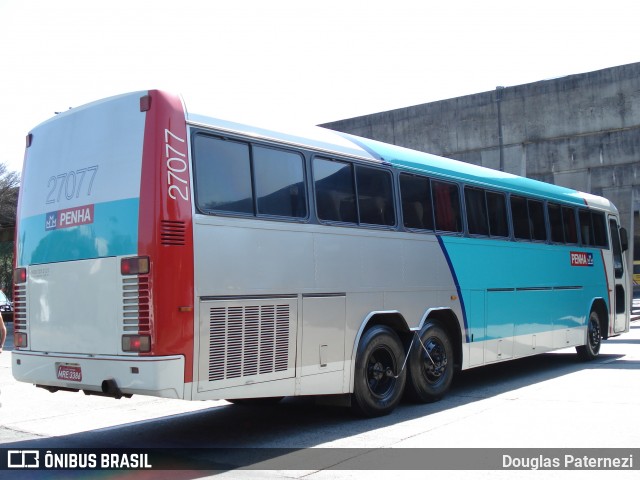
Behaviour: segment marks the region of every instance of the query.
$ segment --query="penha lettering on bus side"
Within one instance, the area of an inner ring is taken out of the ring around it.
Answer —
[[[570,254],[571,262],[571,266],[575,266],[592,267],[594,264],[593,258],[593,254],[588,252],[575,252],[571,251]]]
[[[45,230],[55,230],[94,223],[94,204],[82,206],[46,213]]]

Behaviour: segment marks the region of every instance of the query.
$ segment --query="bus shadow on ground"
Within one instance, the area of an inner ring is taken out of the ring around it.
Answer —
[[[621,368],[621,364],[634,363],[633,368],[640,368],[640,363],[617,361],[622,355],[602,355],[594,362],[579,362],[575,353],[549,353],[459,372],[448,395],[441,401],[429,404],[415,404],[404,401],[390,416],[368,419],[356,418],[347,407],[318,406],[312,397],[285,398],[280,404],[265,406],[227,405],[190,413],[57,437],[4,444],[3,448],[141,448],[200,449],[201,455],[215,455],[208,449],[236,449],[237,460],[225,450],[226,470],[242,464],[254,456],[257,462],[269,455],[283,455],[279,449],[300,450],[365,433],[485,399],[583,370],[602,368]]]

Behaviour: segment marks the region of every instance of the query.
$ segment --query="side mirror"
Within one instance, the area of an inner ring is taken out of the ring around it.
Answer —
[[[629,247],[629,243],[627,230],[623,227],[621,227],[620,230],[620,238],[622,251],[627,251]]]

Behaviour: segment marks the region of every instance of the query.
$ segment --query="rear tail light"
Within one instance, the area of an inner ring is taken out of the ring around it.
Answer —
[[[140,112],[145,112],[150,110],[151,106],[151,101],[152,97],[150,95],[146,95],[141,97],[140,98]]]
[[[121,259],[121,275],[133,275],[148,274],[150,269],[150,261],[148,256],[141,256],[139,257],[133,257],[125,258]]]
[[[149,352],[151,349],[151,340],[149,335],[122,335],[122,350],[125,352]]]
[[[15,332],[14,335],[14,347],[19,348],[25,348],[28,346],[27,335],[26,333],[22,332]]]
[[[27,272],[26,268],[16,268],[15,270],[14,268],[14,273],[13,278],[14,284],[21,284],[26,282],[27,278]]]

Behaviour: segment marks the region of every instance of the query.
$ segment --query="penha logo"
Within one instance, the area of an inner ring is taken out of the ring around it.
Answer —
[[[45,231],[60,229],[89,224],[92,224],[94,220],[94,204],[66,209],[47,213],[45,219]]]
[[[594,264],[593,258],[593,254],[588,252],[570,252],[571,266],[588,267],[592,267]]]

